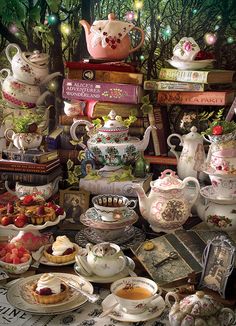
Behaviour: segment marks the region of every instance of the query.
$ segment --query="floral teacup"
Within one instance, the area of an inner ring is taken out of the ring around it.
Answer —
[[[197,54],[200,50],[199,46],[198,45],[192,37],[183,37],[174,48],[173,51],[173,58],[171,59],[175,59],[177,58],[184,61],[190,61],[194,60]]]

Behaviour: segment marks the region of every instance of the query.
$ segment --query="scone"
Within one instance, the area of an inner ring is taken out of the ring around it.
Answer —
[[[73,243],[64,235],[65,236],[57,236],[56,241],[51,245],[44,251],[44,256],[46,257],[48,261],[59,264],[62,263],[66,263],[74,260],[77,253],[77,249]]]
[[[39,279],[32,287],[31,291],[34,298],[36,302],[43,304],[52,304],[57,303],[63,300],[67,297],[69,289],[68,285],[59,278],[52,273],[44,273]]]
[[[44,206],[38,206],[30,207],[26,208],[25,213],[26,216],[28,217],[29,223],[36,225],[41,225],[47,222],[48,221],[53,221],[56,219],[56,215],[55,211],[52,207],[48,207],[43,205]]]

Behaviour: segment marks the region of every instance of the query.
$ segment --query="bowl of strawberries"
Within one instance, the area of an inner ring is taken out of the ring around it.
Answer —
[[[0,267],[5,271],[12,274],[20,274],[26,272],[29,268],[31,264],[32,260],[32,258],[28,250],[26,249],[22,246],[18,246],[13,243],[1,243],[0,246]]]

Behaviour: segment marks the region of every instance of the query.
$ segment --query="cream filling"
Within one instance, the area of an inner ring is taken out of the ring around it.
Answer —
[[[57,256],[62,256],[65,251],[70,248],[73,249],[74,247],[73,243],[65,236],[59,236],[55,239],[57,240],[52,244],[52,255]]]
[[[61,280],[57,277],[55,277],[55,275],[51,273],[46,273],[41,276],[37,283],[36,291],[39,292],[41,289],[46,288],[50,288],[53,294],[57,294],[61,292]]]

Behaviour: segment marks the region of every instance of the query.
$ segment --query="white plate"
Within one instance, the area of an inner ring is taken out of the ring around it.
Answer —
[[[178,69],[183,70],[190,70],[201,69],[205,68],[210,65],[211,65],[214,60],[213,59],[203,60],[187,61],[173,60],[169,59],[171,60],[166,60],[170,65]]]
[[[108,315],[112,318],[119,321],[128,322],[136,322],[147,321],[155,318],[161,315],[165,308],[165,302],[163,298],[159,297],[153,301],[149,306],[147,310],[140,314],[130,314],[126,313],[121,310],[119,305],[115,307],[111,313]],[[102,303],[103,311],[107,310],[110,307],[116,303],[116,300],[112,293],[104,299]]]
[[[41,225],[27,224],[23,227],[22,228],[18,227],[13,224],[10,224],[6,226],[4,226],[0,224],[0,228],[7,229],[16,230],[18,231],[22,230],[26,231],[31,230],[40,230],[50,226],[53,226],[57,224],[66,217],[66,213],[62,214],[64,215],[60,215],[53,221],[48,221],[45,223]]]
[[[113,276],[109,277],[102,277],[95,275],[89,275],[89,276],[82,274],[82,273],[79,266],[76,264],[75,263],[74,268],[75,272],[86,280],[91,282],[98,283],[111,283],[117,280],[125,277],[129,275],[128,269],[126,268],[124,268],[124,270],[117,274]],[[134,261],[130,258],[126,256],[128,263],[128,267],[132,270],[136,269],[135,268],[135,264]]]
[[[73,263],[75,263],[75,259],[72,260],[65,263],[55,263],[48,261],[48,259],[43,255],[40,260],[40,264],[41,264],[49,266],[62,266],[69,265]],[[78,252],[78,251],[80,247],[75,243],[73,243],[74,246],[77,252]],[[50,246],[52,245],[50,244],[45,246],[44,250]]]
[[[52,315],[64,313],[71,311],[76,309],[87,301],[87,298],[83,296],[78,292],[70,287],[69,297],[65,298],[62,302],[55,304],[39,304],[35,301],[28,288],[31,284],[39,279],[42,274],[38,274],[30,277],[20,279],[19,282],[14,283],[8,290],[7,295],[7,299],[9,303],[13,306],[18,309],[32,314],[43,315]],[[64,273],[53,273],[57,276],[61,278],[65,281],[71,281],[76,284],[89,293],[93,294],[93,287],[91,283],[84,279],[76,275]]]
[[[236,195],[233,197],[231,197],[219,198],[219,194],[215,193],[215,190],[213,186],[206,186],[200,189],[200,194],[205,198],[209,200],[211,200],[215,202],[215,203],[224,204],[235,204],[236,202]]]

